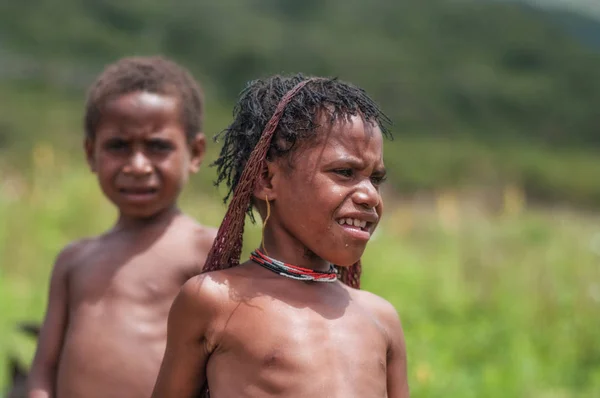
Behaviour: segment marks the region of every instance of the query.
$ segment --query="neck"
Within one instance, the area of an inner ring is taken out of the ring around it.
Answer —
[[[268,256],[259,250],[256,250],[251,253],[251,260],[261,266],[281,276],[284,276],[293,279],[308,282],[334,282],[338,280],[338,276],[336,268],[331,265],[327,272],[321,272],[306,268],[297,266],[283,262]]]
[[[259,249],[266,255],[277,260],[296,266],[322,272],[328,272],[330,268],[331,262],[319,257],[308,249],[305,244],[289,233],[285,227],[271,219],[266,224],[263,231],[263,242],[259,245]]]
[[[330,263],[312,253],[304,247],[300,248],[293,247],[289,247],[283,250],[267,241],[264,246],[261,244],[258,249],[264,254],[272,258],[288,264],[321,272],[328,272],[330,269]]]
[[[168,223],[181,213],[177,206],[170,206],[148,217],[135,217],[120,213],[114,229],[121,229],[132,230]]]

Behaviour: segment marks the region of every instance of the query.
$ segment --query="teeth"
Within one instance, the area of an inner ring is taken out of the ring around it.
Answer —
[[[361,228],[365,228],[367,223],[366,221],[359,220],[357,219],[347,218],[343,218],[338,220],[339,225],[348,225],[357,227]]]

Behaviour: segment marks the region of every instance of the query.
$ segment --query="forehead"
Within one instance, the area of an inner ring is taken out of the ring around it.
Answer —
[[[117,96],[108,100],[103,106],[99,125],[114,124],[139,126],[142,125],[148,125],[165,124],[175,122],[179,122],[180,110],[180,101],[174,96],[143,91],[137,91]]]
[[[312,157],[318,156],[324,160],[331,157],[340,156],[350,156],[358,158],[368,163],[382,163],[383,159],[383,135],[378,125],[369,121],[364,121],[361,116],[357,115],[330,123],[328,119],[322,118],[323,121],[317,131],[315,142],[307,149]]]

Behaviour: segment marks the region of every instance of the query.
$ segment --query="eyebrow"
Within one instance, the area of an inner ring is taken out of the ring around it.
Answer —
[[[127,142],[132,140],[127,137],[123,137],[118,135],[115,135],[104,139],[104,142]]]
[[[356,168],[361,168],[364,166],[364,162],[358,158],[357,158],[353,156],[347,156],[347,155],[335,159],[327,163],[328,166],[337,164],[342,163],[346,163]]]
[[[327,166],[330,166],[341,163],[346,163],[355,168],[360,169],[364,169],[365,165],[364,161],[356,157],[347,155],[336,159],[328,163]],[[384,175],[387,173],[387,169],[383,166],[374,168],[374,174]]]

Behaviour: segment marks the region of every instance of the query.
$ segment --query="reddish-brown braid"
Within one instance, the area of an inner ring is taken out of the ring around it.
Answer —
[[[338,271],[340,275],[340,280],[345,284],[356,289],[360,289],[360,280],[362,269],[361,262],[360,260],[349,267],[338,267]]]
[[[235,190],[227,211],[213,244],[209,252],[202,272],[206,272],[228,268],[239,265],[243,241],[243,235],[246,212],[251,201],[257,179],[262,169],[271,141],[280,119],[288,103],[307,83],[318,79],[312,78],[300,82],[282,97],[273,115],[265,127],[260,139],[249,158]]]
[[[265,160],[275,131],[287,105],[296,94],[307,84],[318,79],[312,78],[300,82],[282,97],[273,115],[267,124],[257,144],[251,154],[242,173],[223,221],[220,226],[213,244],[209,252],[202,272],[207,272],[229,268],[239,265],[240,258],[243,242],[243,235],[246,212],[251,201],[257,179],[260,174]],[[361,260],[349,267],[338,267],[341,281],[347,285],[356,289],[360,289]],[[205,383],[198,397],[210,398],[209,383]]]
[[[239,265],[239,261],[243,243],[243,235],[246,211],[251,200],[257,179],[263,166],[271,141],[280,119],[288,103],[306,84],[317,79],[313,78],[302,81],[284,95],[280,101],[273,115],[267,124],[261,137],[249,158],[235,190],[231,201],[223,221],[219,229],[213,245],[210,250],[202,272],[206,272],[228,268]],[[361,264],[360,260],[350,267],[339,267],[340,280],[347,285],[354,288],[360,289]]]

